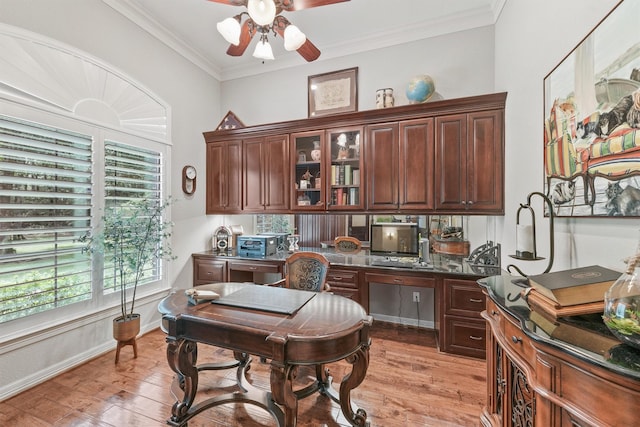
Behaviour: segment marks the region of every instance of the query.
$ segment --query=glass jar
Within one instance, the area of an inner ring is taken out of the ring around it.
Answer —
[[[627,269],[605,294],[605,308],[603,318],[604,322],[614,335],[624,343],[628,344],[636,348],[640,349],[640,253],[638,253],[627,260]]]

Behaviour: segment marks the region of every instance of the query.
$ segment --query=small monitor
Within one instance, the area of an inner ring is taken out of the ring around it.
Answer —
[[[418,256],[419,252],[419,228],[417,223],[376,223],[371,225],[370,248],[370,253],[405,256]]]

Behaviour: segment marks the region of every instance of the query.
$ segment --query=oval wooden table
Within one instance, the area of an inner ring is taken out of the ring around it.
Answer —
[[[172,391],[184,394],[173,406],[168,425],[185,426],[189,419],[206,409],[225,403],[240,402],[255,404],[270,412],[281,427],[291,427],[296,425],[298,399],[306,397],[316,392],[326,395],[339,404],[346,419],[354,426],[369,426],[366,412],[352,404],[350,394],[365,378],[369,362],[369,329],[373,320],[358,303],[332,293],[314,293],[298,308],[294,307],[293,314],[278,312],[283,302],[301,300],[301,291],[244,283],[216,283],[197,287],[217,292],[223,297],[215,303],[190,304],[182,291],[172,294],[161,301],[158,308],[162,316],[162,328],[167,334],[167,358],[171,369],[178,375]],[[199,371],[236,367],[239,391],[214,397],[193,405],[198,387]],[[246,382],[245,372],[250,368],[251,354],[270,361],[270,390],[261,390]],[[236,360],[231,363],[197,365],[197,343],[232,349]],[[345,359],[351,366],[351,372],[347,373],[340,384],[339,393],[331,386],[331,378],[324,364]],[[315,366],[316,376],[314,383],[301,390],[293,390],[293,382],[296,366]],[[233,301],[234,296],[244,307],[221,304],[225,299]]]

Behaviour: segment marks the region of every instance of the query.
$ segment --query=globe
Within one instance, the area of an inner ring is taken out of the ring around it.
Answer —
[[[407,84],[406,89],[406,96],[411,104],[426,102],[435,92],[435,84],[433,79],[427,75],[414,76]]]

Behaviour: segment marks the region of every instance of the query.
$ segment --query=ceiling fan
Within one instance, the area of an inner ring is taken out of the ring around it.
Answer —
[[[252,56],[262,59],[274,59],[272,49],[268,42],[268,35],[270,31],[275,35],[279,35],[283,38],[285,49],[291,51],[295,50],[309,62],[316,60],[320,55],[320,50],[310,41],[306,37],[299,28],[292,24],[284,17],[279,14],[283,11],[290,12],[342,2],[351,0],[208,0],[213,2],[235,6],[243,6],[248,9],[235,16],[225,19],[217,24],[217,29],[227,41],[231,44],[226,53],[231,56],[242,56],[255,35],[260,33],[260,39]],[[245,14],[247,19],[242,21]]]

